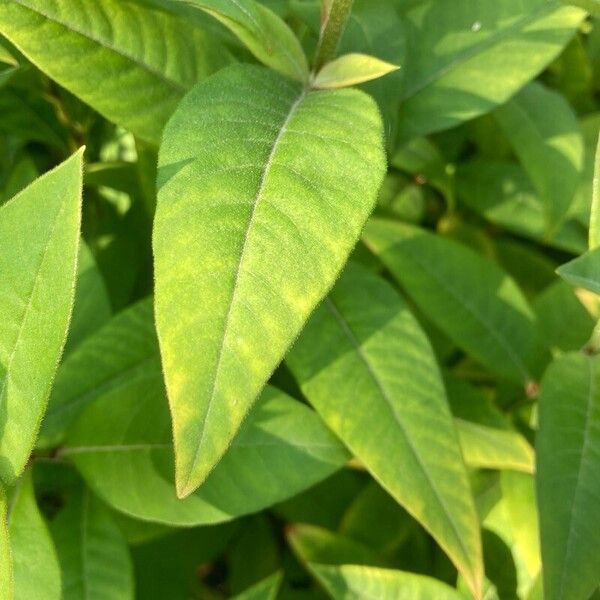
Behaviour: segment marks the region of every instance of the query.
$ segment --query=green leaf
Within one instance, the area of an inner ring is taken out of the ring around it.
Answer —
[[[596,16],[600,15],[600,0],[562,0],[564,4],[572,5],[573,6],[577,6],[587,11],[592,15]]]
[[[312,411],[273,388],[267,387],[260,402],[249,417],[228,452],[200,489],[183,501],[177,499],[173,483],[173,453],[169,418],[160,369],[155,367],[153,376],[137,380],[125,380],[92,403],[75,423],[68,435],[63,453],[73,461],[94,491],[107,502],[119,510],[137,518],[184,526],[222,522],[244,514],[254,512],[290,497],[323,479],[342,467],[349,456]],[[129,474],[125,480],[120,475],[125,472]]]
[[[464,600],[463,596],[446,584],[431,577],[395,570],[353,565],[330,566],[311,564],[311,570],[334,600],[363,600],[367,598],[376,598],[380,600],[444,600]]]
[[[484,113],[503,103],[539,73],[556,57],[572,36],[585,15],[583,10],[564,6],[556,0],[461,0],[449,1],[425,0],[416,3],[406,11],[409,50],[404,77],[403,101],[400,113],[400,135],[406,138],[444,129]]]
[[[533,449],[524,437],[512,428],[507,418],[492,404],[491,400],[464,381],[446,374],[445,381],[450,407],[453,413],[463,455],[466,463],[471,467],[493,469],[512,469],[529,473],[534,472],[534,456]]]
[[[524,382],[532,378],[529,363],[536,349],[534,316],[517,285],[496,265],[478,255],[472,250],[457,243],[414,227],[372,218],[367,225],[364,236],[365,241],[403,286],[419,307],[446,335],[491,371],[516,382]]]
[[[347,87],[360,84],[365,82],[382,77],[401,68],[396,65],[391,64],[369,55],[353,53],[344,55],[326,64],[319,72],[314,79],[313,86],[318,89],[331,89]]]
[[[7,600],[11,600],[14,595],[14,586],[12,568],[12,561],[7,519],[8,508],[7,503],[7,499],[3,488],[0,484],[0,588],[3,592],[4,596]]]
[[[385,168],[380,117],[373,100],[358,90],[309,91],[262,68],[241,65],[228,68],[198,86],[184,99],[166,129],[159,159],[159,191],[154,233],[156,288],[156,320],[172,414],[176,452],[178,492],[183,498],[199,486],[223,455],[256,397],[315,306],[331,287],[348,256],[373,205]]]
[[[0,208],[0,344],[0,478],[12,483],[23,469],[33,446],[65,340],[73,303],[76,265],[80,234],[82,171],[82,150],[60,166],[40,178]]]
[[[589,233],[589,248],[592,250],[600,245],[600,135],[599,135],[595,157],[594,170],[592,189],[592,200]]]
[[[126,383],[154,379],[160,368],[160,358],[154,326],[152,300],[148,298],[114,316],[108,323],[85,340],[66,357],[58,370],[42,426],[38,446],[48,448],[59,444],[72,421],[86,406],[97,398]]]
[[[459,197],[471,209],[480,214],[489,221],[517,234],[574,253],[584,252],[586,248],[585,230],[580,224],[571,220],[566,222],[559,230],[548,236],[546,214],[542,200],[536,193],[526,173],[519,165],[507,161],[486,160],[480,158],[462,164],[457,171],[457,189]]]
[[[305,563],[318,563],[335,565],[350,564],[362,564],[372,566],[387,566],[385,561],[377,551],[360,542],[351,539],[345,536],[314,525],[297,524],[289,526],[286,532],[287,540],[298,559]]]
[[[108,600],[133,600],[134,594],[133,568],[128,549],[123,536],[108,509],[85,488],[72,497],[66,506],[50,525],[59,558],[63,581],[63,600],[86,600],[93,598]]]
[[[39,68],[104,116],[149,141],[158,143],[164,125],[182,97],[193,85],[224,64],[227,53],[200,30],[178,18],[161,11],[118,0],[58,0],[49,4],[46,0],[0,0],[0,32],[5,36]]]
[[[584,288],[600,295],[600,245],[593,249],[565,264],[559,267],[556,271],[563,279],[574,286]]]
[[[586,600],[597,587],[600,568],[600,538],[593,534],[600,520],[600,406],[600,357],[590,357],[583,354],[567,354],[552,364],[548,369],[542,382],[539,411],[539,429],[536,442],[537,460],[537,493],[540,521],[544,585],[545,600]]]
[[[10,542],[14,583],[14,600],[27,599],[59,600],[64,597],[61,594],[61,580],[59,564],[50,534],[36,503],[31,473],[30,471],[17,484],[8,500],[8,531]],[[5,590],[2,586],[0,593]]]
[[[79,345],[83,340],[97,330],[109,320],[112,312],[110,302],[104,281],[95,261],[94,257],[86,243],[82,240],[80,244],[78,263],[78,270],[74,302],[68,337],[64,352],[66,355]]]
[[[340,40],[345,28],[353,6],[353,0],[324,0],[321,5],[321,17],[320,32],[315,59],[315,67],[320,70],[325,64],[334,59]]]
[[[256,58],[272,69],[297,81],[306,82],[309,71],[305,54],[297,38],[285,22],[268,8],[253,0],[187,0],[187,3],[195,6],[216,18],[233,32],[248,48]]]
[[[333,291],[311,318],[286,360],[305,394],[327,424],[388,492],[429,531],[469,581],[475,594],[482,584],[482,562],[478,522],[466,472],[437,364],[427,338],[402,300],[391,286],[358,265],[349,264]],[[403,464],[402,469],[397,469],[397,460]]]
[[[235,596],[233,600],[275,600],[281,585],[282,575],[279,571],[248,589],[242,593]]]
[[[495,113],[497,119],[529,176],[543,203],[545,218],[546,232],[554,231],[567,213],[579,184],[583,167],[584,155],[584,144],[580,128],[573,110],[562,95],[545,87],[540,83],[532,82]]]

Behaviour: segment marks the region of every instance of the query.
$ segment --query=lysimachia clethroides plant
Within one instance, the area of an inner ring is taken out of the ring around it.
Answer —
[[[0,0],[0,600],[337,599],[426,600],[589,600],[600,595],[600,197],[600,32],[597,0]]]

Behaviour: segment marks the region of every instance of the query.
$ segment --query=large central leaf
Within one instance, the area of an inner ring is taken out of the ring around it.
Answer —
[[[373,206],[385,169],[382,123],[374,101],[357,90],[311,91],[262,68],[238,65],[221,72],[198,86],[184,99],[167,126],[159,160],[159,193],[154,235],[156,279],[156,319],[174,427],[178,491],[183,497],[195,489],[206,477],[224,453],[259,392],[312,311],[333,284]]]

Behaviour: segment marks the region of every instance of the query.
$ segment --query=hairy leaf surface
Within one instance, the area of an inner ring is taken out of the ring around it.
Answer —
[[[430,532],[469,581],[472,589],[477,591],[483,581],[478,521],[457,437],[434,354],[425,335],[403,301],[391,286],[358,265],[349,264],[336,286],[311,318],[286,360],[304,393],[328,425],[361,461],[382,486]]]
[[[0,0],[0,31],[44,72],[106,117],[151,142],[159,143],[162,129],[181,98],[193,85],[224,64],[228,53],[200,30],[165,12],[119,0]]]
[[[371,209],[385,170],[381,119],[373,101],[358,90],[311,91],[260,68],[235,65],[199,84],[184,100],[167,126],[159,160],[159,191],[154,233],[156,285],[156,319],[174,430],[178,494],[185,497],[201,484],[223,455],[258,394],[317,303],[329,290],[350,252]]]
[[[0,478],[13,482],[25,465],[34,442],[46,404],[59,359],[64,345],[73,304],[77,258],[80,234],[82,174],[82,150],[60,166],[40,178],[0,208],[0,340]]]

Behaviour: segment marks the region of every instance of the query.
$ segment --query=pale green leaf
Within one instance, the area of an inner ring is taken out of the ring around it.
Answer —
[[[409,53],[407,57],[404,75],[403,101],[400,112],[400,134],[404,137],[416,136],[450,127],[484,113],[503,103],[547,66],[561,52],[586,14],[583,10],[562,5],[556,0],[427,0],[417,3],[406,11]]]
[[[573,110],[563,96],[537,82],[532,82],[495,113],[497,119],[529,176],[537,192],[543,203],[546,233],[555,231],[569,209],[581,178],[584,158],[584,144],[580,128]]]
[[[534,454],[531,446],[524,437],[512,428],[507,418],[492,404],[491,400],[464,381],[446,374],[445,381],[450,407],[454,416],[458,435],[465,462],[471,467],[494,469],[511,469],[532,473],[534,469]]]
[[[127,546],[122,534],[107,508],[85,488],[71,496],[67,504],[52,522],[51,529],[59,559],[63,582],[63,591],[62,600],[133,600],[134,594],[133,567]]]
[[[225,63],[227,52],[199,29],[174,16],[158,10],[118,0],[0,0],[0,32],[44,72],[106,117],[147,140],[158,143],[164,125],[182,97],[192,86]]]
[[[592,357],[581,354],[567,354],[552,364],[548,369],[542,381],[539,411],[539,429],[536,442],[537,460],[537,497],[540,520],[545,600],[583,600],[588,598],[597,587],[600,570],[600,537],[594,534],[600,521],[600,479],[598,475],[600,468],[600,357]]]
[[[269,386],[225,456],[200,489],[184,500],[177,499],[173,475],[173,454],[169,416],[159,367],[153,369],[153,377],[122,382],[108,390],[85,410],[68,435],[63,454],[74,462],[94,491],[112,506],[134,517],[175,525],[193,525],[214,523],[229,520],[240,515],[254,512],[290,497],[330,475],[342,466],[349,456],[311,410]],[[124,480],[121,473],[129,473]]]
[[[227,27],[245,44],[255,57],[269,67],[291,78],[305,83],[309,73],[307,60],[301,45],[295,35],[284,21],[269,9],[260,3],[253,0],[187,0],[187,4],[194,5],[217,19]]]
[[[385,168],[381,119],[373,101],[358,90],[309,91],[262,68],[240,65],[226,69],[195,88],[180,105],[166,129],[159,159],[159,191],[154,233],[157,329],[173,419],[179,495],[186,496],[199,486],[221,458],[251,406],[312,310],[332,286],[374,205]]]
[[[589,248],[592,250],[600,245],[600,135],[599,135],[595,157],[592,190],[592,199],[590,223],[589,234]]]
[[[235,596],[233,600],[275,600],[281,585],[282,575],[279,571],[256,584],[242,593]]]
[[[446,584],[431,577],[395,570],[364,566],[353,565],[331,566],[310,564],[311,570],[334,600],[363,600],[367,599],[392,600],[464,600],[463,596]]]
[[[160,367],[160,359],[154,326],[152,301],[149,297],[113,317],[108,323],[84,341],[68,355],[60,366],[55,379],[46,414],[43,421],[38,446],[47,448],[60,443],[65,432],[75,417],[92,401],[115,388],[126,383],[155,377]]]
[[[414,227],[373,218],[367,225],[364,236],[365,242],[380,258],[427,316],[457,344],[494,373],[511,380],[524,382],[532,378],[529,364],[530,358],[536,349],[535,323],[533,314],[519,288],[497,265],[483,258],[470,249],[455,242]]]
[[[574,286],[584,288],[600,295],[600,246],[596,246],[595,248],[559,267],[556,272],[566,281]]]
[[[286,360],[303,392],[329,426],[388,492],[429,531],[469,581],[472,589],[477,592],[482,584],[482,563],[478,522],[466,472],[440,374],[429,341],[395,289],[358,265],[349,264],[333,291],[312,316]]]
[[[80,233],[82,173],[82,151],[80,151],[60,166],[40,178],[0,208],[0,344],[0,477],[8,482],[14,481],[24,467],[34,443],[65,341],[74,298],[75,275]]]
[[[400,67],[384,61],[372,56],[356,53],[344,55],[328,63],[321,69],[312,82],[313,87],[320,89],[330,89],[348,87],[379,78],[399,69]]]
[[[2,486],[0,484],[0,588],[3,600],[12,600],[14,593],[14,586],[12,568],[12,561],[8,528],[7,517],[8,510],[6,494]]]
[[[30,470],[9,494],[8,505],[8,531],[10,542],[14,583],[14,600],[61,600],[61,580],[59,564],[50,534],[36,503],[31,473]]]

